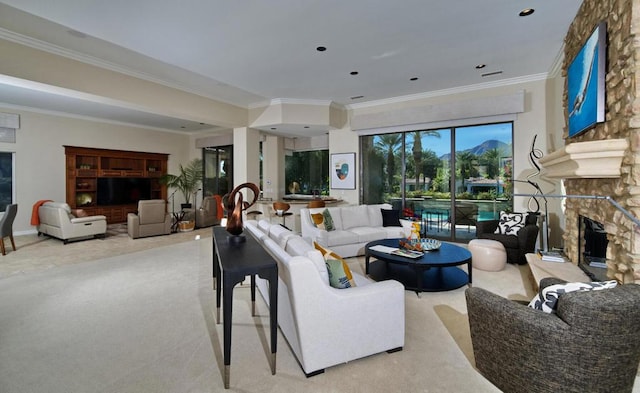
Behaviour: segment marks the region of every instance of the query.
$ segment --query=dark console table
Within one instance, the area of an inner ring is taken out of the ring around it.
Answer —
[[[270,358],[272,376],[276,371],[277,331],[277,318],[278,270],[276,262],[250,234],[244,235],[246,241],[240,243],[229,241],[230,235],[224,227],[213,226],[213,265],[214,285],[216,289],[216,312],[217,322],[220,323],[220,309],[221,291],[223,300],[224,348],[224,388],[229,388],[231,344],[233,289],[235,285],[243,281],[248,274],[251,278],[252,315],[255,315],[255,275],[268,280],[269,284],[271,359]]]

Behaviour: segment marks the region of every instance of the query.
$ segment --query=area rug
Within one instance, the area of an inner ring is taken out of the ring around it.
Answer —
[[[107,230],[105,236],[107,237],[122,236],[126,236],[128,235],[127,228],[127,224],[125,223],[121,223],[117,224],[110,224],[107,226]]]

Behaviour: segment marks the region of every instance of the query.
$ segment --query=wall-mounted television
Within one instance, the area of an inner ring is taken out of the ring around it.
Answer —
[[[604,122],[605,116],[605,86],[606,64],[606,22],[600,22],[569,66],[567,74],[568,96],[568,136],[573,137],[591,128],[597,123]]]
[[[151,179],[147,178],[119,178],[98,178],[97,199],[97,205],[102,206],[108,205],[135,204],[140,200],[151,199]]]

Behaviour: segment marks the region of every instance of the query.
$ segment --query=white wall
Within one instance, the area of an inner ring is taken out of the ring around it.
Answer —
[[[35,202],[42,199],[49,199],[57,201],[65,201],[65,164],[64,145],[161,153],[169,153],[169,173],[176,173],[179,164],[188,161],[191,150],[189,146],[189,138],[183,134],[159,131],[58,116],[0,107],[1,112],[20,114],[20,128],[16,132],[16,143],[0,143],[0,152],[15,152],[16,194],[19,207],[14,227],[14,233],[18,235],[36,231],[35,227],[30,225],[32,207]]]

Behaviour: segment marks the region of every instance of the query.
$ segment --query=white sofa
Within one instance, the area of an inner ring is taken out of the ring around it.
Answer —
[[[326,266],[322,254],[300,236],[294,234],[278,224],[271,224],[266,220],[256,221],[250,220],[245,223],[245,230],[260,240],[264,247],[278,261],[278,325],[307,377],[321,373],[325,368],[386,351],[391,353],[404,347],[405,323],[404,286],[393,280],[375,282],[353,271],[356,288],[337,289],[330,286]],[[256,283],[263,298],[269,304],[268,281],[256,277]]]
[[[389,238],[397,238],[409,236],[411,229],[411,222],[407,220],[400,220],[402,227],[390,226],[384,227],[381,209],[389,210],[393,207],[389,204],[378,204],[374,205],[326,207],[330,213],[336,230],[330,231],[317,228],[312,221],[311,214],[324,212],[325,208],[301,208],[300,213],[302,236],[323,246],[330,248],[343,257],[364,255],[364,246],[371,241]]]
[[[81,217],[76,217],[71,214],[71,210],[69,205],[65,203],[51,202],[46,202],[38,208],[38,215],[39,223],[37,227],[38,235],[45,234],[63,240],[66,245],[71,240],[93,237],[104,237],[106,233],[107,224],[105,215],[100,215]]]

